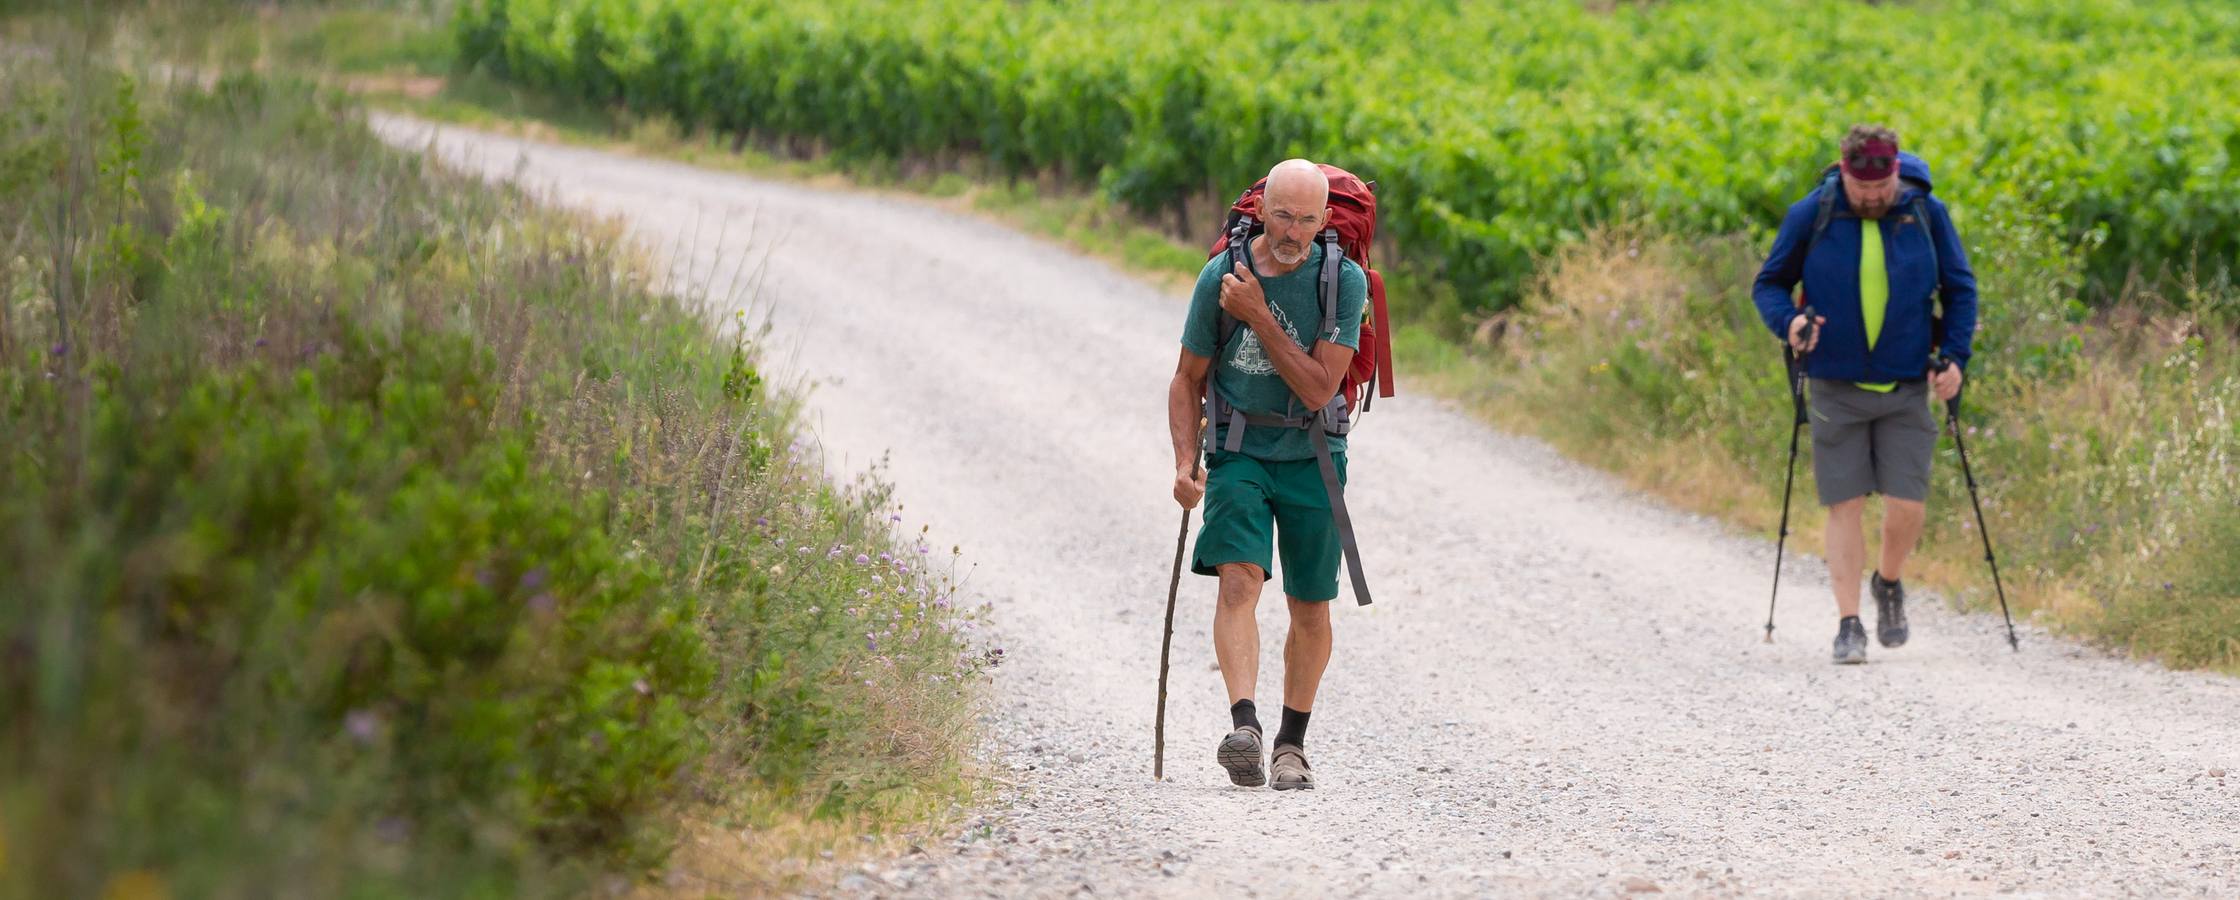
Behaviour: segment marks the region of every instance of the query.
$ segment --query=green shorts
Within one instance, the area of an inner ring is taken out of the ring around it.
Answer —
[[[1209,456],[1204,524],[1193,553],[1192,572],[1214,577],[1218,566],[1229,563],[1258,564],[1266,578],[1275,552],[1281,551],[1284,593],[1301,601],[1323,602],[1337,597],[1341,546],[1317,460],[1265,461],[1238,453],[1217,451]],[[1341,451],[1332,455],[1341,486],[1346,480],[1346,456]]]

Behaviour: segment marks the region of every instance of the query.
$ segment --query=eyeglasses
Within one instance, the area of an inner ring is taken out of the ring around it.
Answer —
[[[1321,222],[1321,215],[1296,216],[1286,211],[1277,210],[1268,214],[1267,221],[1279,228],[1287,230],[1300,225],[1311,227],[1319,226]]]

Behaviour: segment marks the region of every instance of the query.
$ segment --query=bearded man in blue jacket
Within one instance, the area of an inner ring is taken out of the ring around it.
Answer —
[[[1903,570],[1922,531],[1937,426],[1928,395],[1947,401],[1959,394],[1978,318],[1975,279],[1946,207],[1933,195],[1929,167],[1921,158],[1901,152],[1897,134],[1886,127],[1862,125],[1851,128],[1840,141],[1840,162],[1813,192],[1790,207],[1754,285],[1753,298],[1764,324],[1796,351],[1809,378],[1814,473],[1820,501],[1828,510],[1826,555],[1840,616],[1833,658],[1839,664],[1864,663],[1867,637],[1858,616],[1866,550],[1862,520],[1868,494],[1885,496],[1880,559],[1868,586],[1877,603],[1879,641],[1886,647],[1901,647],[1910,635],[1904,612]],[[1934,360],[1939,354],[1953,364],[1939,369]],[[1816,314],[1808,324],[1803,310],[1809,305]]]

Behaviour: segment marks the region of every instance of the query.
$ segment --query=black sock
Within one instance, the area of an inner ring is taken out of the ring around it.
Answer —
[[[1297,710],[1284,705],[1281,712],[1281,725],[1275,743],[1281,745],[1289,745],[1303,748],[1304,735],[1311,713]]]
[[[1253,701],[1249,699],[1244,699],[1236,702],[1231,708],[1233,728],[1253,727],[1257,731],[1261,728]]]

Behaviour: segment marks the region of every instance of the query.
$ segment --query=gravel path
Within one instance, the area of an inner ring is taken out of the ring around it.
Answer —
[[[763,292],[813,389],[814,424],[837,472],[855,471],[885,455],[909,517],[966,549],[971,593],[991,603],[1008,652],[989,725],[989,765],[1014,786],[958,836],[924,852],[842,873],[833,892],[931,896],[1248,896],[1700,893],[1798,895],[1983,894],[2240,896],[2240,681],[2156,669],[2027,632],[2021,655],[2008,652],[1997,620],[1916,602],[1913,645],[1845,670],[1827,664],[1832,615],[1824,571],[1808,557],[1787,574],[1778,645],[1758,642],[1772,546],[1644,500],[1530,441],[1501,434],[1420,395],[1381,405],[1355,440],[1352,499],[1379,603],[1336,610],[1337,643],[1309,740],[1321,787],[1301,795],[1231,788],[1212,758],[1228,717],[1209,642],[1212,580],[1186,576],[1175,641],[1166,783],[1148,778],[1159,631],[1177,524],[1162,411],[1184,301],[1054,245],[916,201],[798,186],[377,116],[383,133],[485,173],[519,178],[569,204],[622,216],[642,241],[674,250],[680,271],[722,283],[744,253],[768,263]],[[1274,591],[1263,605],[1263,708],[1276,708],[1285,611]]]

